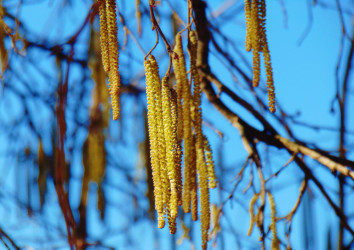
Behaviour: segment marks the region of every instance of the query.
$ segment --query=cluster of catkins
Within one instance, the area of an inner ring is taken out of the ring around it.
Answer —
[[[118,69],[119,65],[118,60],[118,50],[117,27],[116,4],[116,0],[99,0],[100,30],[101,49],[102,59],[103,65],[105,70],[109,77],[110,86],[109,91],[111,98],[113,114],[113,118],[114,120],[118,119],[119,115],[119,97],[120,77]]]
[[[192,212],[192,220],[198,220],[198,187],[200,195],[202,243],[202,249],[206,249],[210,224],[209,188],[216,188],[216,179],[210,146],[202,131],[201,95],[200,82],[196,66],[196,52],[197,40],[195,32],[191,31],[189,36],[190,46],[190,67],[194,90],[192,94],[187,74],[185,58],[183,51],[181,34],[176,35],[176,44],[173,54],[173,66],[176,79],[176,88],[170,88],[167,77],[160,80],[158,65],[155,58],[151,55],[145,62],[147,100],[148,104],[148,115],[151,161],[154,184],[155,205],[158,215],[158,227],[162,228],[165,224],[165,215],[167,214],[170,232],[175,234],[176,228],[176,220],[178,213],[178,206],[182,206],[184,213]],[[184,154],[183,185],[182,183],[182,141],[183,143]]]
[[[269,102],[269,109],[272,113],[275,112],[275,97],[273,77],[270,55],[266,34],[265,22],[266,20],[266,11],[265,0],[245,0],[246,31],[246,51],[253,51],[253,86],[257,87],[259,85],[260,77],[260,53],[263,52],[264,57],[264,61],[267,79],[267,86]]]

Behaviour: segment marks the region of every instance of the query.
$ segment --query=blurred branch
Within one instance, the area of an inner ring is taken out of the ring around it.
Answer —
[[[6,232],[0,227],[0,236],[2,238],[1,236],[4,236],[12,245],[16,250],[20,250],[20,246],[19,248],[18,246]]]

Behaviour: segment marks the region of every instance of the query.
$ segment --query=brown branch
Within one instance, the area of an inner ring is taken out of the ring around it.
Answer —
[[[350,52],[349,50],[346,66],[345,76],[343,82],[342,90],[342,94],[341,98],[338,94],[337,98],[339,103],[340,111],[340,140],[339,151],[340,157],[345,158],[346,154],[346,142],[345,138],[347,115],[346,117],[347,106],[348,100],[347,95],[349,79],[350,74],[352,65],[352,60],[354,53],[354,37],[351,41]],[[345,175],[339,175],[339,197],[340,208],[343,212],[344,210],[345,197],[344,195]],[[338,249],[343,249],[344,227],[341,221],[339,227],[339,232]],[[341,15],[339,2],[337,0],[337,4]],[[343,26],[343,32],[345,32],[344,23]],[[354,28],[353,30],[353,38],[354,36]]]
[[[210,32],[207,27],[208,22],[206,18],[205,11],[206,5],[204,1],[200,0],[191,0],[192,5],[195,16],[195,21],[198,38],[198,45],[197,64],[199,72],[201,76],[201,87],[208,99],[220,113],[228,119],[234,127],[238,129],[243,139],[244,145],[247,151],[250,152],[249,146],[247,142],[251,142],[255,139],[257,139],[275,147],[285,149],[292,155],[299,153],[306,155],[324,165],[332,171],[337,171],[346,176],[350,176],[354,180],[354,172],[350,170],[338,162],[315,150],[309,148],[297,142],[293,142],[277,134],[273,135],[256,129],[245,122],[236,114],[229,109],[219,98],[215,93],[208,78],[211,73],[208,61],[209,50]],[[326,192],[321,183],[315,178],[310,170],[300,158],[295,155],[295,161],[304,172],[307,177],[313,180],[316,185],[320,190],[344,225],[353,236],[354,232],[348,224],[344,214],[334,203]],[[349,161],[353,167],[354,166],[354,162]]]
[[[303,160],[296,156],[294,160],[304,173],[306,177],[312,180],[321,192],[328,202],[345,227],[354,237],[354,232],[353,230],[348,223],[345,215],[335,203],[334,203],[325,190],[323,186],[313,174],[306,164],[305,164]],[[292,151],[288,150],[289,154],[290,153]]]
[[[0,238],[2,234],[12,245],[16,250],[19,250],[20,248],[5,231],[0,227]]]

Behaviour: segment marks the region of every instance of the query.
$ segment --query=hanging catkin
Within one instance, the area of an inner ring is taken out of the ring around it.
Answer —
[[[196,137],[196,162],[198,177],[198,183],[200,192],[201,214],[201,222],[202,244],[202,248],[205,249],[207,248],[208,235],[208,231],[210,226],[210,215],[209,194],[208,177],[208,173],[207,166],[204,153],[204,145],[203,138],[202,127],[201,100],[200,80],[198,74],[196,66],[197,40],[196,34],[193,30],[190,34],[190,48],[191,70],[194,82],[194,96],[193,96],[195,112],[195,122],[194,122]]]
[[[120,84],[120,77],[118,69],[119,65],[118,60],[118,45],[117,32],[118,28],[117,25],[116,4],[116,0],[101,0],[99,8],[100,19],[101,47],[102,59],[105,71],[108,73],[110,86],[109,91],[111,98],[113,115],[113,119],[117,120],[119,116],[119,100],[120,90],[119,92]]]
[[[251,36],[251,4],[251,0],[245,0],[245,8],[246,26],[246,44],[245,42],[246,51],[250,51],[252,49]]]
[[[190,182],[191,148],[191,131],[192,133],[191,122],[190,106],[191,94],[190,87],[188,81],[184,55],[183,51],[182,38],[180,34],[176,34],[176,43],[174,51],[176,55],[174,57],[173,61],[173,65],[177,81],[177,96],[178,100],[177,104],[181,105],[178,110],[183,118],[180,120],[184,123],[178,122],[178,128],[183,127],[184,153],[184,174],[183,197],[183,208],[186,213],[190,212]],[[183,103],[181,100],[182,97]]]
[[[161,168],[159,158],[159,147],[158,134],[157,111],[157,107],[155,95],[157,90],[156,86],[160,84],[160,79],[158,70],[158,66],[155,60],[151,60],[152,56],[144,62],[145,67],[146,81],[146,86],[148,109],[148,123],[150,144],[150,148],[151,162],[154,184],[155,207],[158,214],[158,227],[160,228],[164,227],[165,219],[164,214],[163,191],[161,176]]]
[[[274,199],[273,195],[269,192],[267,192],[270,205],[271,213],[271,221],[270,228],[272,232],[273,236],[272,243],[272,250],[279,250],[279,241],[277,236],[276,227],[276,208]]]
[[[173,139],[176,143],[174,146],[174,157],[176,172],[177,195],[178,199],[178,206],[182,205],[182,182],[181,165],[182,151],[181,144],[178,140],[177,133],[178,118],[177,109],[177,95],[176,91],[172,88],[170,88],[171,106],[172,127],[172,131],[174,139]]]
[[[109,60],[110,60],[109,56],[108,37],[107,21],[106,8],[106,2],[104,1],[103,0],[99,7],[100,23],[100,35],[101,51],[102,61],[104,69],[107,73],[108,73],[110,69],[109,64]]]
[[[265,26],[266,18],[266,7],[265,0],[253,0],[252,2],[249,0],[245,0],[246,31],[246,51],[250,51],[252,48],[253,56],[253,86],[257,87],[259,85],[260,77],[260,53],[263,53],[264,57],[264,61],[267,80],[267,90],[268,94],[269,104],[268,104],[270,112],[275,112],[275,92],[273,76],[271,61],[268,45]]]
[[[253,55],[253,86],[256,87],[259,85],[260,75],[260,52],[261,44],[260,33],[260,29],[258,13],[259,1],[261,0],[253,0],[251,6],[251,40]]]
[[[175,161],[175,155],[176,151],[174,147],[177,143],[176,138],[174,134],[172,123],[171,106],[171,99],[169,87],[168,80],[165,76],[162,80],[162,100],[163,120],[165,140],[166,150],[166,158],[167,172],[170,184],[170,201],[169,203],[170,215],[173,219],[177,217],[178,205],[178,190],[177,185],[178,185]]]

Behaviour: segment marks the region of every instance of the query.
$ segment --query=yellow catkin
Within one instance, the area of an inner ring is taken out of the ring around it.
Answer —
[[[245,11],[246,27],[246,44],[245,42],[246,51],[250,51],[252,49],[251,34],[251,1],[249,0],[245,0],[245,4],[244,2],[245,7]]]
[[[164,128],[163,111],[162,106],[162,102],[161,81],[159,76],[157,72],[156,78],[154,82],[155,98],[155,105],[157,128],[158,154],[158,158],[160,165],[160,180],[162,188],[162,195],[163,205],[165,209],[167,204],[168,204],[170,192],[169,191],[170,186],[168,174],[168,170],[166,164],[166,148]],[[156,71],[158,72],[158,65],[155,57],[151,55],[149,59],[151,63],[152,67],[157,69]],[[162,226],[162,221],[161,224]]]
[[[177,133],[179,142],[180,141],[182,141],[183,137],[183,108],[182,104],[183,88],[183,78],[182,76],[183,72],[182,65],[185,65],[185,60],[184,56],[183,51],[181,36],[182,35],[178,34],[176,36],[176,44],[174,50],[173,62],[173,66],[177,82],[177,95],[178,125],[178,129]]]
[[[170,195],[166,205],[167,217],[169,226],[170,234],[175,234],[176,232],[176,217],[172,216],[171,211],[171,201],[169,200],[171,197]],[[167,190],[170,192],[170,189]]]
[[[178,199],[177,180],[177,176],[175,162],[175,147],[177,143],[176,138],[174,135],[172,118],[171,111],[171,99],[168,80],[165,76],[162,80],[162,102],[163,120],[165,140],[166,150],[166,158],[167,172],[170,184],[170,201],[169,203],[170,215],[173,219],[177,217],[178,207]]]
[[[276,111],[275,106],[275,90],[273,76],[271,61],[270,53],[269,51],[266,33],[265,23],[266,17],[266,9],[265,2],[266,1],[262,0],[260,6],[261,29],[262,48],[264,56],[264,61],[266,73],[267,81],[267,90],[268,94],[269,104],[268,104],[270,112],[274,113]]]
[[[110,69],[109,64],[109,54],[108,37],[107,22],[106,7],[106,3],[105,1],[101,1],[99,8],[100,24],[100,39],[101,49],[102,61],[104,69],[107,73],[108,73]]]
[[[178,116],[177,113],[177,94],[175,90],[171,88],[170,87],[171,105],[172,129],[174,140],[176,143],[174,146],[174,151],[175,149],[174,155],[175,159],[176,177],[177,190],[178,206],[182,205],[182,183],[181,164],[182,150],[180,142],[178,142],[177,135]]]
[[[218,233],[221,231],[220,220],[220,213],[221,213],[220,209],[216,204],[212,204],[211,207],[211,223],[212,233],[210,237],[211,238],[216,238]]]
[[[274,199],[273,195],[269,192],[268,193],[268,197],[270,205],[271,213],[271,221],[270,228],[272,232],[273,236],[272,243],[272,250],[279,250],[279,241],[277,236],[276,227],[276,208]]]
[[[259,85],[260,77],[260,54],[261,42],[259,38],[260,29],[259,10],[259,0],[253,0],[251,6],[251,38],[252,42],[253,60],[253,86],[257,87]]]
[[[212,151],[208,140],[206,136],[204,136],[204,146],[206,161],[208,173],[209,181],[209,188],[215,188],[217,184],[217,180],[215,174],[214,166],[214,162],[212,156]]]
[[[185,58],[183,51],[182,38],[180,34],[176,34],[176,45],[174,50],[175,54],[173,62],[174,69],[177,81],[177,88],[178,106],[181,96],[183,99],[182,110],[179,107],[178,111],[182,111],[182,114],[180,117],[183,117],[182,121],[183,123],[179,121],[178,128],[183,125],[184,154],[184,174],[183,197],[183,209],[186,213],[190,212],[190,162],[191,134],[192,130],[191,125],[191,119],[190,106],[191,94],[190,87],[188,83],[187,73],[186,69]]]
[[[85,170],[85,175],[89,181],[94,182],[100,184],[104,176],[106,164],[106,153],[104,144],[105,138],[104,134],[100,133],[97,133],[90,131],[84,145],[83,154],[87,157],[83,157],[83,163]]]
[[[190,32],[191,51],[190,49],[191,66],[191,70],[194,82],[194,96],[195,118],[196,148],[196,155],[197,161],[196,161],[198,177],[198,184],[200,192],[201,216],[202,249],[207,249],[208,231],[210,227],[210,216],[209,197],[208,176],[208,172],[205,159],[204,150],[202,128],[202,116],[200,104],[201,104],[201,98],[200,81],[197,70],[196,65],[197,39],[195,32]]]
[[[116,4],[116,0],[106,0],[106,12],[107,18],[108,36],[109,58],[109,70],[110,94],[112,103],[113,117],[114,120],[117,120],[119,116],[119,99],[120,77],[118,69],[118,46],[117,31],[118,27],[117,27]]]
[[[266,20],[266,7],[265,0],[254,0],[250,4],[250,0],[245,0],[246,31],[246,51],[253,49],[253,86],[257,87],[259,85],[260,77],[260,53],[263,52],[264,56],[264,60],[265,68],[267,79],[267,90],[268,94],[269,104],[268,104],[270,112],[275,113],[275,92],[271,60],[267,41],[265,24]]]
[[[163,189],[161,179],[161,170],[159,158],[158,132],[156,104],[155,96],[156,90],[156,84],[160,84],[160,80],[157,63],[152,64],[149,58],[144,62],[146,78],[146,86],[148,109],[148,123],[150,144],[150,148],[151,162],[153,177],[154,185],[155,207],[157,211],[158,215],[158,227],[161,228],[164,226],[165,220],[163,204]]]
[[[258,199],[259,195],[260,194],[255,194],[252,198],[250,202],[249,208],[250,220],[250,224],[248,232],[248,236],[250,236],[252,232],[254,223],[255,221],[254,209],[254,205]]]
[[[265,66],[266,70],[267,82],[267,90],[268,94],[269,104],[268,104],[270,112],[274,113],[276,111],[275,104],[275,90],[273,76],[271,62],[270,55],[269,51],[268,51],[264,53]]]
[[[191,180],[190,184],[191,200],[191,206],[192,220],[194,221],[198,220],[198,187],[197,178],[196,159],[196,148],[195,144],[196,142],[196,138],[194,134],[193,139],[193,141],[191,149],[191,163],[192,161],[191,168],[191,174],[190,176]]]

